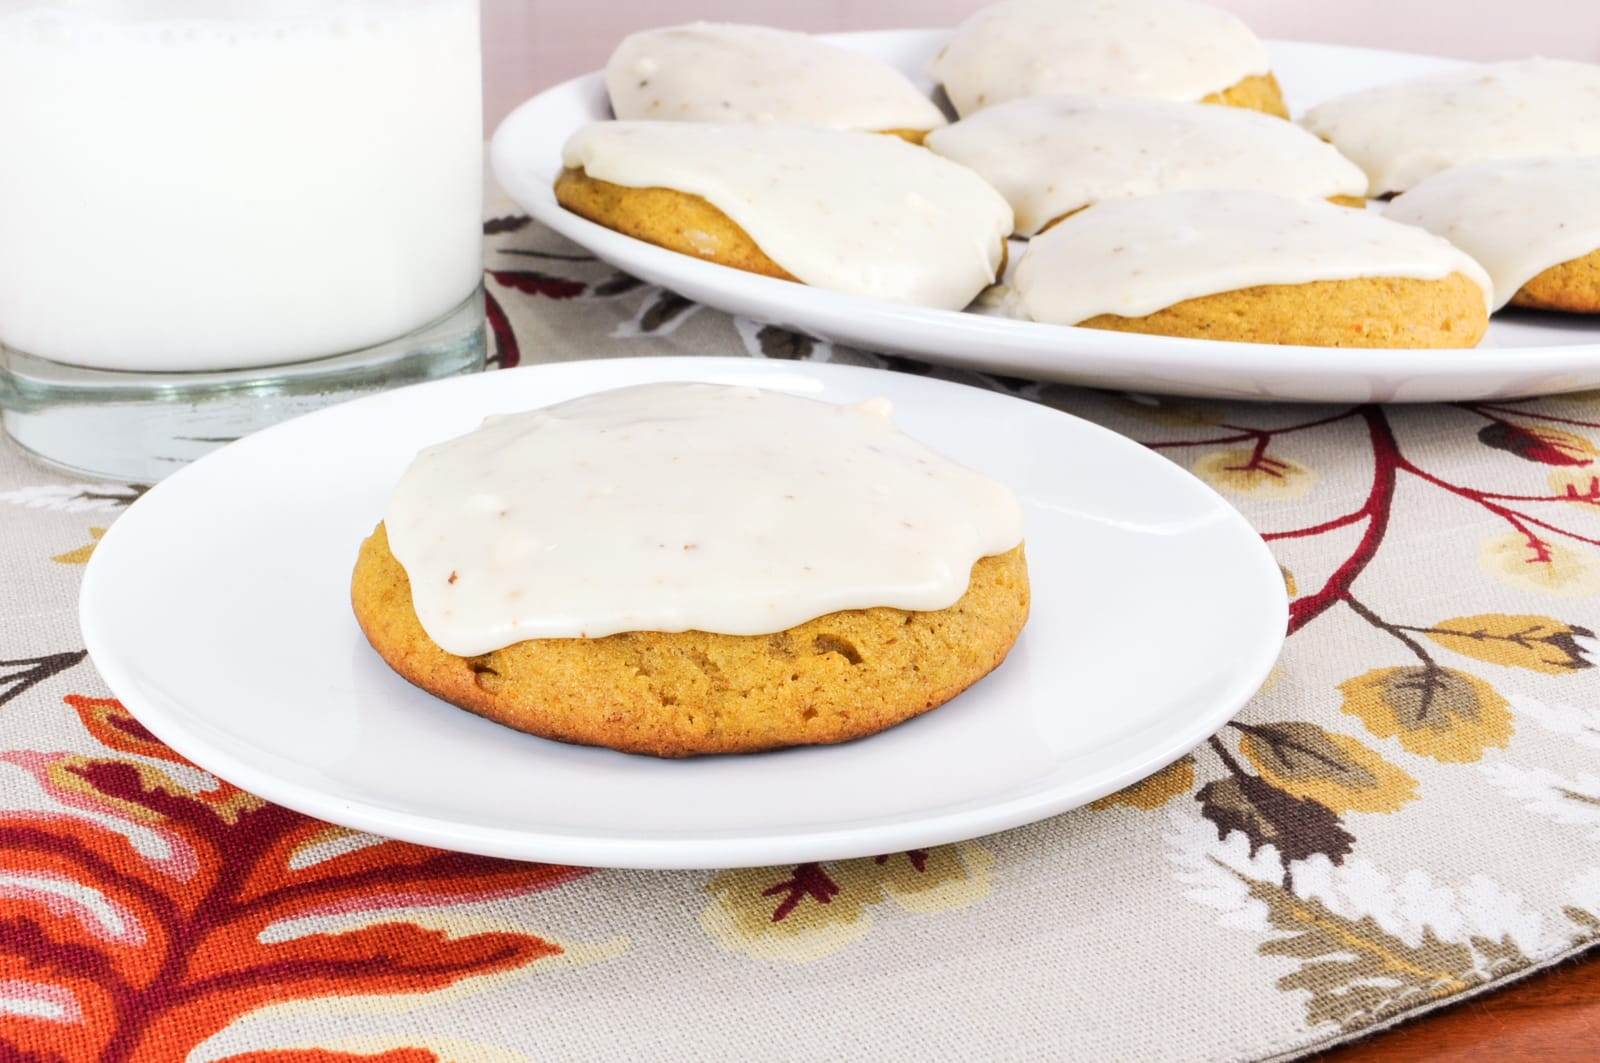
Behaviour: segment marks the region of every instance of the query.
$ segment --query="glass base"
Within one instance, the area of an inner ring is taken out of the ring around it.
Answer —
[[[15,442],[38,459],[79,475],[151,484],[206,453],[247,434],[288,418],[353,398],[409,384],[477,371],[484,367],[486,347],[482,288],[447,315],[408,335],[372,348],[307,362],[263,368],[187,373],[118,372],[64,365],[0,346],[0,423]]]

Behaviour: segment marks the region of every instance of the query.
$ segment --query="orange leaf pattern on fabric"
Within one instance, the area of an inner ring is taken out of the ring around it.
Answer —
[[[241,1053],[224,1057],[217,1063],[440,1063],[438,1056],[433,1052],[425,1049],[404,1048],[379,1052],[373,1055],[318,1049],[296,1049]]]
[[[480,858],[354,835],[270,804],[219,781],[195,784],[196,770],[157,742],[112,699],[67,698],[90,732],[112,749],[146,759],[117,759],[61,753],[1,753],[73,812],[0,814],[0,874],[11,884],[0,895],[0,981],[56,1003],[48,1018],[17,1020],[12,1045],[46,1060],[175,1060],[240,1015],[270,1003],[328,995],[411,993],[448,986],[468,977],[516,968],[559,953],[560,946],[520,929],[453,935],[414,924],[404,912],[553,888],[583,875],[579,869]],[[364,916],[364,926],[335,932],[266,933],[269,929],[352,912]]]
[[[65,702],[76,711],[84,727],[97,741],[113,750],[176,763],[187,763],[182,757],[158,740],[115,699],[87,697],[74,694],[65,696]]]

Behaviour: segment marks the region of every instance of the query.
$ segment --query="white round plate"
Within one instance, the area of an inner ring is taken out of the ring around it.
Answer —
[[[602,227],[563,210],[551,191],[566,139],[582,125],[611,116],[601,74],[595,73],[552,88],[523,105],[496,131],[492,151],[493,170],[509,195],[538,220],[620,269],[719,309],[861,348],[1009,375],[1147,392],[1231,398],[1307,401],[1448,401],[1558,393],[1600,386],[1600,319],[1523,311],[1497,313],[1481,346],[1470,350],[1394,350],[1328,349],[1148,336],[1025,322],[985,314],[906,307],[758,276],[673,253]],[[1340,93],[1458,65],[1456,60],[1320,44],[1269,42],[1274,69],[1295,111]],[[925,70],[949,31],[905,30],[833,35],[828,40],[884,58],[932,92]],[[1013,262],[1025,245],[1013,241]]]
[[[666,868],[740,866],[875,854],[959,840],[1037,820],[1094,799],[1163,767],[1220,727],[1259,688],[1286,632],[1287,602],[1280,571],[1259,537],[1221,497],[1172,463],[1109,431],[1043,406],[960,385],[871,369],[710,358],[613,360],[539,366],[420,385],[311,414],[229,445],[155,486],[114,524],[94,552],[81,592],[81,624],[94,664],[137,719],[182,754],[237,786],[315,817],[418,843],[491,855],[588,865]],[[887,395],[908,433],[1015,488],[1025,504],[1034,615],[1002,667],[951,703],[886,733],[840,746],[671,761],[557,743],[518,733],[459,710],[406,684],[369,648],[351,615],[347,588],[357,546],[383,514],[390,489],[418,449],[475,428],[485,415],[538,407],[598,390],[661,379],[748,384],[848,403]]]

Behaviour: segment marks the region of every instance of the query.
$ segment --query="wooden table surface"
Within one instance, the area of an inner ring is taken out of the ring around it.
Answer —
[[[1592,950],[1585,956],[1524,980],[1318,1056],[1317,1063],[1507,1063],[1600,1059],[1600,950]]]

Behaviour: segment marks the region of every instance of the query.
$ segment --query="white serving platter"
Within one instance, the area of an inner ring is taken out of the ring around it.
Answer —
[[[505,121],[493,140],[492,161],[501,186],[532,216],[620,269],[724,311],[873,351],[1003,374],[1151,393],[1288,401],[1447,401],[1550,394],[1600,387],[1600,319],[1525,311],[1497,313],[1481,346],[1468,350],[1378,350],[1313,348],[1147,336],[1018,321],[986,314],[906,307],[758,276],[674,253],[598,226],[559,207],[552,192],[565,140],[583,124],[611,117],[602,77],[598,72],[563,83],[526,102]],[[1295,113],[1332,95],[1454,66],[1457,60],[1323,44],[1268,42],[1275,72]],[[946,30],[901,30],[832,35],[826,40],[875,55],[904,70],[932,93],[926,63],[949,35]]]

